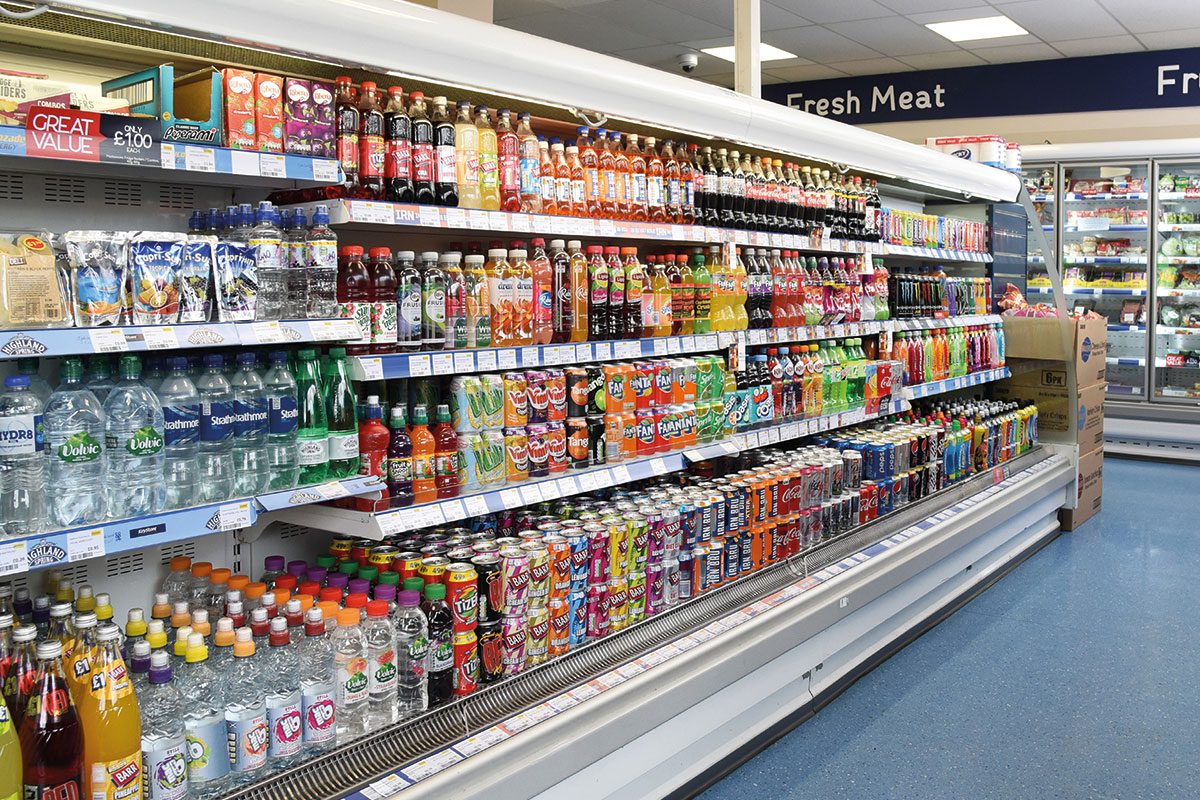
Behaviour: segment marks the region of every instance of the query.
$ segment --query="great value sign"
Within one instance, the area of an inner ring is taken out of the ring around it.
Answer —
[[[153,166],[161,166],[161,125],[157,119],[130,117],[46,106],[36,106],[28,112],[25,123],[25,156]]]
[[[1200,47],[1176,50],[1122,54],[892,74],[763,86],[763,98],[804,111],[853,124],[916,120],[1194,106],[1200,103]]]

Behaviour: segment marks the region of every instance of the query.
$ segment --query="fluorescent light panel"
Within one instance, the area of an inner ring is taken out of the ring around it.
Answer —
[[[789,59],[797,57],[793,54],[769,44],[759,42],[759,58],[763,62]],[[702,48],[702,52],[729,62],[735,62],[735,45],[716,47]]]
[[[953,42],[972,41],[1026,35],[1027,31],[1008,17],[1001,15],[987,17],[926,24],[926,27]]]

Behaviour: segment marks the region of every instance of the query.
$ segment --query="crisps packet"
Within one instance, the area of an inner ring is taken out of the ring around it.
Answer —
[[[71,231],[64,235],[71,267],[71,300],[77,323],[81,327],[94,327],[121,324],[122,309],[127,305],[125,274],[128,258],[129,233],[122,231]]]

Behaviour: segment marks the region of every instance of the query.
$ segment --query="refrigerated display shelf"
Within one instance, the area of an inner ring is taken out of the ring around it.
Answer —
[[[1146,331],[1146,325],[1135,325],[1113,324],[1107,325],[1107,330],[1112,331],[1129,332]]]
[[[1068,256],[1063,258],[1062,262],[1067,265],[1146,265],[1147,257],[1143,255],[1137,256]],[[1045,256],[1030,256],[1027,261],[1032,264],[1046,264]]]
[[[1140,395],[1144,393],[1143,389],[1140,387],[1108,383],[1106,389],[1106,394],[1125,395]]]
[[[980,314],[976,315],[965,315],[940,318],[926,318],[900,319],[885,321],[884,324],[894,331],[931,330],[944,328],[999,324],[1003,321],[1001,316],[997,314]]]
[[[910,258],[925,260],[930,260],[984,263],[990,263],[994,260],[991,253],[927,247],[911,246],[883,243],[883,256]]]
[[[1132,358],[1110,357],[1106,357],[1106,363],[1110,365],[1127,366],[1145,366],[1146,362],[1146,358]]]
[[[281,800],[296,796],[333,797],[349,800],[387,800],[452,768],[469,769],[469,760],[528,731],[534,735],[547,729],[536,726],[586,705],[628,681],[652,678],[691,651],[708,644],[719,645],[738,628],[775,609],[802,602],[806,593],[826,583],[861,570],[874,559],[908,558],[907,553],[990,507],[1010,506],[1024,489],[1040,478],[1071,472],[1067,458],[1037,448],[1015,459],[829,539],[797,555],[730,582],[626,629],[575,649],[565,655],[414,718],[369,735],[285,773],[239,791],[235,797]],[[466,773],[460,786],[474,785]]]
[[[1055,196],[1053,193],[1049,194],[1041,193],[1034,193],[1030,195],[1033,202],[1051,203],[1055,203]]]
[[[681,471],[689,464],[798,438],[907,411],[910,405],[906,399],[894,399],[881,406],[880,412],[869,414],[860,409],[738,433],[724,440],[688,449],[575,471],[565,475],[541,478],[412,506],[371,512],[324,506],[279,511],[274,519],[377,541],[398,533],[448,523],[471,517],[530,506],[538,503]]]
[[[1154,360],[1154,366],[1160,368],[1178,370],[1195,370],[1200,369],[1200,366],[1189,366],[1185,364],[1171,364],[1167,363],[1167,359],[1163,357],[1156,357]]]
[[[1155,331],[1157,335],[1192,336],[1200,335],[1200,327],[1193,328],[1166,326],[1161,324],[1156,326]]]
[[[1159,232],[1200,232],[1200,223],[1183,223],[1169,224],[1163,223],[1158,226]]]
[[[1069,286],[1064,286],[1064,295],[1105,295],[1129,297],[1134,296],[1146,296],[1147,290],[1143,288],[1090,287]],[[1032,286],[1027,288],[1027,293],[1046,294],[1053,294],[1053,287]]]
[[[1080,233],[1130,232],[1146,232],[1149,230],[1147,225],[1134,224],[1122,224],[1118,223],[1102,227],[1094,227],[1070,225],[1064,227],[1062,232],[1071,234]],[[1044,231],[1052,231],[1055,229],[1053,225],[1042,225]]]
[[[1200,200],[1200,191],[1194,190],[1189,190],[1184,192],[1160,192],[1156,195],[1159,201],[1169,201]]]
[[[1091,194],[1069,193],[1064,194],[1064,202],[1115,201],[1128,200],[1128,201],[1148,199],[1148,194],[1144,192],[1116,193],[1106,192]]]
[[[1001,367],[952,378],[912,385],[905,387],[909,399],[918,399],[971,387],[1011,377],[1011,373],[1007,367]]]
[[[1159,286],[1156,292],[1157,296],[1162,297],[1200,297],[1200,288],[1168,288]]]
[[[189,541],[202,536],[245,528],[255,524],[261,514],[378,491],[383,484],[374,476],[356,476],[352,478],[248,497],[56,531],[7,538],[0,542],[0,577],[52,566],[180,541]]]
[[[281,345],[312,342],[333,342],[356,341],[360,338],[356,322],[349,319],[322,319],[318,320],[292,320],[264,322],[220,322],[146,326],[116,326],[112,327],[0,330],[0,361],[25,356],[52,357],[83,354],[154,351],[172,351],[185,349],[239,346]]]

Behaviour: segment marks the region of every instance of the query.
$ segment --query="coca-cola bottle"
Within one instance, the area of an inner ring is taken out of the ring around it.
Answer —
[[[433,124],[429,118],[423,93],[418,91],[410,92],[410,104],[408,112],[411,122],[411,132],[412,180],[415,203],[432,204],[436,202],[434,186],[435,171],[434,138]],[[451,136],[454,131],[451,125]]]
[[[439,96],[434,98],[434,107],[431,119],[433,126],[433,142],[435,153],[434,202],[439,205],[454,207],[458,207],[457,164],[455,146],[455,131],[454,122],[449,115],[446,98]]]
[[[352,195],[357,188],[359,180],[359,112],[351,79],[346,76],[338,76],[335,81],[336,154],[345,177],[344,186]]]
[[[385,153],[384,132],[384,118],[376,84],[371,81],[363,81],[358,102],[359,116],[359,181],[362,196],[371,199],[384,199],[384,159]]]
[[[715,227],[721,225],[721,180],[717,171],[718,163],[714,161],[713,152],[711,146],[704,146],[702,153],[702,161],[697,171],[698,177],[697,185],[696,202],[700,223],[709,226]]]
[[[411,122],[403,102],[403,89],[397,85],[388,88],[388,102],[384,112],[384,139],[385,145],[384,182],[386,199],[393,202],[410,203],[414,201],[414,192],[412,176]]]
[[[817,200],[818,192],[812,171],[809,166],[804,166],[802,170],[804,210],[804,224],[806,234],[810,234],[820,223],[820,218]]]
[[[729,151],[729,167],[731,171],[731,183],[730,181],[732,227],[747,229],[749,224],[749,219],[747,214],[746,191],[746,176],[742,163],[739,151]]]

